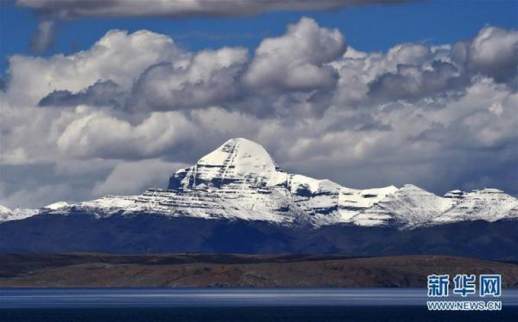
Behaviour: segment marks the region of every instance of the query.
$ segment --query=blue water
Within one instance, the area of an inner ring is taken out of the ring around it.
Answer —
[[[0,321],[26,322],[39,321],[49,322],[102,321],[116,322],[143,321],[223,321],[227,322],[250,321],[254,322],[267,321],[298,321],[303,322],[316,321],[476,321],[518,321],[518,290],[503,290],[503,310],[499,312],[428,312],[426,308],[426,290],[420,289],[0,289]]]

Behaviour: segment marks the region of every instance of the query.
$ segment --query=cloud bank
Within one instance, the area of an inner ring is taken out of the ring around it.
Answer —
[[[345,36],[338,30],[321,27],[313,19],[304,18],[287,28],[284,34],[264,39],[253,52],[238,46],[192,52],[180,48],[167,36],[143,30],[132,33],[120,30],[111,30],[87,50],[68,55],[56,55],[46,58],[15,55],[9,58],[9,78],[0,96],[0,126],[2,141],[0,160],[0,203],[9,206],[40,206],[59,199],[82,200],[108,193],[137,193],[147,186],[160,185],[172,171],[197,159],[230,137],[246,137],[263,143],[282,167],[317,177],[330,178],[346,186],[361,187],[413,183],[440,193],[452,188],[470,189],[491,186],[518,193],[518,37],[518,31],[487,26],[465,41],[437,46],[414,43],[399,44],[386,52],[361,52],[347,45]]]
[[[392,3],[403,2],[399,0],[321,0],[317,1],[311,0],[231,0],[154,0],[142,1],[120,0],[96,1],[72,0],[17,0],[17,4],[37,10],[44,14],[62,18],[74,18],[88,16],[104,16],[108,17],[121,16],[162,16],[171,17],[194,16],[233,16],[258,14],[269,11],[294,10],[322,10],[354,5],[377,3]]]
[[[32,45],[35,52],[44,52],[50,45],[53,38],[55,21],[74,19],[84,17],[161,17],[176,18],[198,16],[240,16],[255,15],[271,11],[304,10],[325,10],[342,7],[369,4],[387,4],[405,2],[406,0],[275,0],[150,0],[143,1],[123,0],[90,1],[86,0],[16,0],[17,5],[32,9],[40,16],[41,20],[34,35]]]

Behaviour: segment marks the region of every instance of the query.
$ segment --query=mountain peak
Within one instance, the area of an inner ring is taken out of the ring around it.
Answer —
[[[195,189],[215,187],[219,187],[229,184],[241,184],[245,183],[254,186],[262,186],[276,184],[280,179],[281,173],[277,171],[275,162],[263,146],[253,141],[243,138],[232,138],[213,151],[203,157],[192,167],[178,171],[170,179],[169,189]]]
[[[400,189],[400,191],[423,191],[425,190],[415,185],[411,184],[404,184]]]
[[[213,166],[234,167],[236,173],[245,175],[250,173],[267,172],[275,171],[275,163],[263,146],[253,141],[243,138],[232,138],[213,151],[201,158],[197,163],[198,166]]]

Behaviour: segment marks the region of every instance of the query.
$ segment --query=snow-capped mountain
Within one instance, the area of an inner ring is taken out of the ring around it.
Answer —
[[[359,213],[352,218],[352,222],[357,225],[368,226],[386,225],[392,223],[402,225],[409,228],[416,227],[421,225],[434,223],[437,217],[453,206],[452,200],[437,196],[418,187],[413,185],[406,185],[389,194],[371,207]]]
[[[229,140],[215,150],[200,159],[195,165],[178,171],[171,176],[167,189],[149,189],[140,195],[126,196],[110,196],[77,204],[58,202],[42,208],[38,213],[47,214],[65,215],[73,211],[90,213],[103,218],[116,214],[128,215],[147,213],[158,214],[170,217],[189,217],[209,219],[235,219],[270,222],[285,225],[305,224],[317,227],[336,224],[348,224],[354,226],[396,226],[402,228],[412,228],[465,221],[483,220],[491,222],[507,218],[518,218],[518,199],[495,189],[486,189],[467,193],[459,190],[454,190],[441,197],[412,185],[406,185],[400,188],[393,186],[363,190],[347,188],[328,180],[320,180],[297,174],[292,174],[280,169],[262,146],[248,139],[236,138]],[[0,209],[0,222],[19,218],[12,215],[1,215],[4,211]]]
[[[497,189],[484,189],[475,191],[468,193],[458,193],[450,199],[454,202],[454,206],[434,219],[438,223],[444,223],[462,221],[484,220],[491,222],[506,218],[518,218],[518,212],[516,212],[518,205],[517,199]],[[453,194],[450,191],[449,195]]]
[[[39,213],[39,211],[35,209],[23,209],[17,208],[13,210],[12,210],[4,206],[0,205],[0,223],[2,222],[16,220],[20,220],[31,217]]]

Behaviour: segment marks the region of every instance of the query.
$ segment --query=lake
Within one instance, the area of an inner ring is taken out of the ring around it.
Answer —
[[[22,321],[26,322],[39,321],[51,322],[96,321],[122,322],[131,321],[250,321],[254,322],[265,321],[418,321],[454,321],[458,320],[481,321],[518,321],[518,290],[504,290],[502,312],[428,312],[426,308],[426,290],[422,289],[0,289],[0,321]]]

